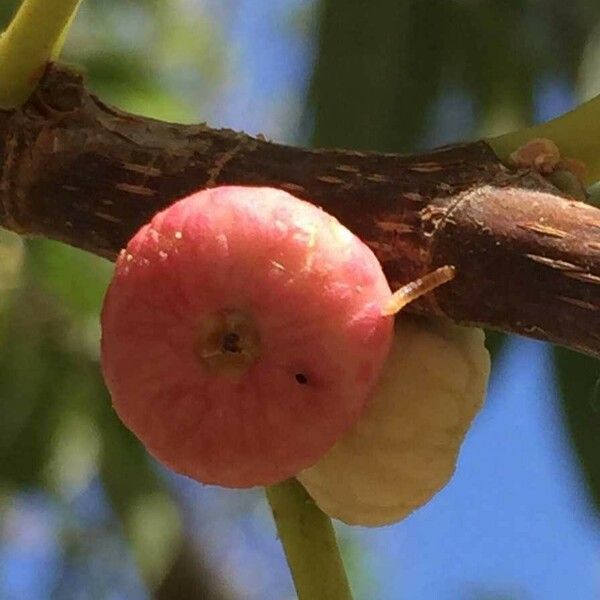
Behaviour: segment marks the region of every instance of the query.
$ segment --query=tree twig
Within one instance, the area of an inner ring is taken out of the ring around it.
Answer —
[[[105,105],[85,89],[81,76],[56,64],[48,70],[34,97],[19,110],[0,113],[0,224],[14,231],[57,239],[112,260],[140,225],[174,200],[200,188],[227,184],[277,186],[320,206],[339,219],[371,247],[382,264],[393,290],[445,264],[456,267],[456,279],[410,306],[410,310],[448,316],[457,322],[490,327],[549,341],[600,356],[600,210],[573,200],[538,174],[524,170],[512,171],[505,167],[485,141],[447,147],[418,156],[293,148],[228,130],[213,129],[204,125],[177,125],[134,116]]]

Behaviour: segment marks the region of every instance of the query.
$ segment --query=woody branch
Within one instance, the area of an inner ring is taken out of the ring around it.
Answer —
[[[454,266],[457,278],[409,307],[410,311],[447,316],[457,322],[485,326],[549,341],[600,356],[600,210],[569,197],[535,172],[507,169],[484,141],[447,147],[418,156],[295,148],[203,125],[178,125],[135,116],[105,105],[86,89],[80,75],[63,67],[51,64],[32,99],[17,110],[0,112],[0,225],[24,235],[38,235],[59,240],[112,260],[135,231],[157,211],[196,189],[228,184],[276,186],[324,208],[365,241],[379,258],[393,290],[443,265]]]

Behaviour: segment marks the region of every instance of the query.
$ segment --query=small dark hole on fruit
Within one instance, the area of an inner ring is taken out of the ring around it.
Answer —
[[[233,332],[229,332],[223,336],[223,340],[222,347],[223,351],[227,352],[236,353],[242,353],[242,350],[239,346],[240,338],[239,334]]]
[[[303,385],[308,383],[308,379],[306,375],[302,373],[297,373],[295,376],[296,380],[298,383]]]

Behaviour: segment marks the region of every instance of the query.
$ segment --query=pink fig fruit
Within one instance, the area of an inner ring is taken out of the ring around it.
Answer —
[[[176,471],[202,482],[230,487],[268,485],[283,480],[314,464],[357,420],[370,399],[391,346],[394,318],[381,313],[392,294],[378,261],[368,247],[329,214],[280,190],[266,188],[222,187],[199,192],[171,205],[138,231],[119,256],[102,312],[102,368],[117,414],[156,458]]]

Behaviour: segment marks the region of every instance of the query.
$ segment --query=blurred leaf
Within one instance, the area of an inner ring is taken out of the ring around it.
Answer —
[[[48,339],[48,331],[54,324],[39,322],[43,309],[37,302],[36,294],[25,287],[14,300],[21,309],[12,311],[12,317],[3,334],[0,349],[0,379],[3,383],[0,393],[1,409],[4,417],[0,420],[0,477],[5,481],[17,486],[29,487],[37,482],[46,461],[56,415],[56,403],[52,402],[53,386],[56,381],[55,367],[60,369],[60,359],[55,349]]]
[[[22,273],[22,285],[13,296],[4,313],[0,347],[0,400],[2,404],[3,417],[0,421],[0,478],[13,485],[28,488],[35,484],[43,485],[48,463],[55,455],[55,449],[59,446],[63,426],[75,414],[86,415],[90,407],[89,382],[90,362],[85,353],[81,353],[81,342],[70,326],[77,313],[69,313],[69,303],[79,312],[81,305],[77,302],[78,292],[84,298],[90,274],[71,269],[68,261],[53,262],[53,253],[66,258],[63,246],[36,241],[27,245]],[[44,284],[48,273],[53,273],[52,285],[58,292],[65,276],[69,289],[62,290],[66,297],[49,293]],[[84,303],[84,310],[97,310],[97,298],[92,309]]]
[[[53,443],[46,467],[46,478],[49,487],[68,499],[75,497],[88,487],[96,472],[99,443],[98,431],[93,421],[88,414],[80,410],[63,410],[60,415],[53,437]]]
[[[496,359],[499,353],[505,345],[507,340],[507,335],[501,332],[493,330],[485,329],[485,345],[489,352],[492,362]]]
[[[20,0],[4,0],[0,5],[0,30],[5,29],[10,20],[16,11],[16,10],[20,4]]]
[[[180,550],[182,535],[179,513],[164,483],[160,481],[148,454],[141,444],[121,423],[113,410],[107,394],[102,392],[103,402],[99,405],[98,422],[102,439],[100,474],[107,495],[123,526],[144,580],[152,587],[158,585],[168,571]],[[98,385],[103,387],[99,380]]]
[[[86,73],[90,87],[108,103],[113,103],[122,109],[157,118],[173,121],[197,121],[203,105],[213,99],[224,72],[223,61],[228,49],[219,24],[203,4],[177,0],[168,3],[157,0],[129,0],[125,2],[113,0],[85,0],[67,41],[64,54],[66,60],[80,65]]]
[[[97,317],[100,311],[103,296],[109,282],[114,267],[112,263],[88,253],[60,243],[46,240],[33,240],[29,242],[30,259],[35,261],[35,281],[42,291],[48,293],[61,308],[71,316],[80,317],[91,315]]]
[[[600,401],[597,383],[600,376],[600,360],[562,348],[556,348],[554,352],[558,381],[562,395],[563,409],[571,434],[573,442],[578,454],[588,486],[597,509],[600,510]]]
[[[321,3],[319,52],[312,84],[312,107],[315,125],[314,142],[316,146],[334,146],[385,151],[404,151],[412,149],[425,130],[425,120],[430,106],[436,99],[445,50],[441,43],[443,29],[447,26],[446,11],[447,2],[441,0],[425,3],[390,0],[383,0],[377,3],[376,10],[370,3],[344,0],[325,0]]]
[[[499,113],[514,114],[518,120],[516,124],[525,123],[531,118],[532,110],[533,87],[539,63],[534,52],[536,46],[530,38],[540,30],[536,28],[527,36],[533,6],[529,3],[524,3],[517,0],[511,0],[504,2],[456,3],[455,23],[461,23],[460,27],[454,27],[451,47],[456,48],[450,59],[452,70],[473,97],[481,119],[487,119]]]

